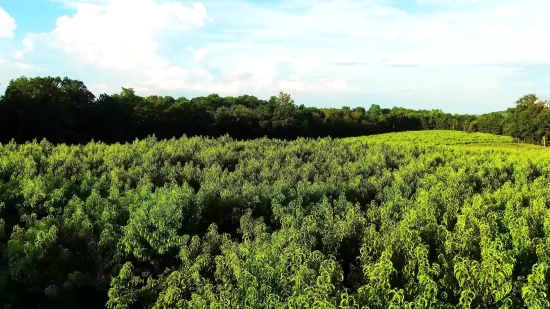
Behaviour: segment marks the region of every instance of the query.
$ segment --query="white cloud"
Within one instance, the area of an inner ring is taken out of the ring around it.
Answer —
[[[189,8],[178,2],[159,2],[152,0],[73,1],[63,0],[64,4],[75,9],[76,13],[71,16],[62,16],[57,19],[56,27],[51,33],[29,34],[25,37],[26,49],[18,51],[19,58],[33,50],[36,44],[62,50],[79,62],[105,71],[124,72],[129,78],[120,82],[129,87],[154,90],[169,88],[184,89],[190,86],[188,69],[173,64],[171,60],[159,54],[159,38],[164,35],[184,35],[196,28],[203,27],[208,12],[202,3],[196,3]],[[127,85],[128,81],[137,85]]]
[[[204,60],[211,55],[209,48],[203,47],[183,56],[193,58],[198,69],[175,64],[174,59],[159,55],[163,36],[169,35],[164,44],[170,44],[170,37],[186,35],[190,31],[204,26],[205,21],[215,21],[209,17],[205,6],[201,3],[196,3],[191,7],[186,7],[178,2],[160,2],[152,0],[95,0],[81,1],[59,0],[76,11],[75,15],[58,17],[54,32],[38,34],[28,34],[25,39],[25,48],[17,51],[16,57],[20,58],[34,50],[37,43],[56,49],[60,49],[76,58],[78,62],[92,64],[95,68],[125,72],[132,77],[133,87],[144,92],[166,90],[182,90],[211,91],[221,93],[233,93],[249,91],[258,91],[273,92],[282,87],[314,92],[316,82],[319,90],[329,89],[343,89],[344,82],[339,81],[332,84],[320,80],[307,83],[281,79],[275,67],[278,60],[273,57],[262,57],[252,56],[242,60],[234,59],[233,65],[238,64],[238,68],[221,67],[227,77],[217,82],[211,72],[204,67]],[[233,76],[249,76],[244,80],[230,80]]]
[[[200,63],[200,62],[204,61],[204,60],[208,54],[208,51],[205,47],[194,52],[193,56],[195,61]]]
[[[162,31],[171,31],[183,33],[193,27],[201,26],[207,14],[204,5],[196,3],[193,8],[188,8],[178,3],[159,4],[151,0],[112,0],[109,5],[101,5],[82,3],[77,6],[77,12],[73,17],[65,16],[58,18],[55,30],[47,36],[55,46],[84,60],[100,66],[114,69],[131,70],[143,65],[149,67],[169,66],[168,61],[157,55],[158,47],[155,37]]]
[[[16,59],[23,59],[24,57],[24,51],[22,50],[18,50],[14,52],[14,56],[12,56]]]
[[[519,66],[528,63],[550,63],[550,41],[544,40],[546,29],[550,29],[550,20],[544,16],[550,9],[550,2],[545,0],[509,1],[460,5],[461,9],[417,14],[386,5],[388,1],[335,0],[331,1],[316,1],[302,14],[288,13],[270,8],[263,9],[244,3],[231,3],[236,12],[248,12],[223,20],[223,13],[230,6],[220,6],[210,12],[216,20],[225,22],[223,29],[208,37],[214,42],[208,46],[212,56],[211,64],[237,70],[237,64],[249,61],[252,55],[271,54],[290,62],[301,78],[327,74],[348,84],[347,90],[360,88],[363,94],[394,95],[403,87],[418,89],[414,95],[422,94],[427,100],[435,100],[448,96],[465,97],[475,93],[493,91],[504,88],[507,80],[519,77],[518,69],[497,66],[513,64]],[[245,31],[234,33],[239,24],[249,25]],[[407,69],[395,69],[390,65],[412,65]],[[298,85],[301,83],[286,81],[284,86]],[[347,62],[367,65],[334,65]],[[492,64],[495,66],[476,66],[476,64]],[[230,41],[237,36],[239,41]]]
[[[27,53],[34,51],[35,45],[35,39],[37,35],[31,33],[31,34],[26,35],[22,42],[24,48],[16,50],[13,54],[14,58],[19,60],[24,58]]]
[[[316,2],[308,14],[301,16],[292,16],[288,19],[282,19],[266,12],[260,16],[266,20],[267,29],[250,30],[249,37],[280,37],[283,33],[288,39],[296,38],[295,46],[303,46],[301,60],[312,59],[308,62],[322,60],[340,62],[346,58],[361,61],[378,61],[388,58],[390,63],[425,64],[454,64],[501,63],[522,61],[543,62],[550,62],[550,41],[542,39],[550,26],[550,20],[544,16],[550,11],[550,1],[542,0],[518,1],[505,1],[501,6],[472,12],[450,12],[415,15],[393,8],[384,6],[385,1],[336,0]]]
[[[299,77],[293,77],[291,78],[280,82],[279,86],[283,91],[287,91],[310,92],[315,92],[320,90],[318,89],[322,89],[330,91],[334,91],[347,90],[348,86],[346,82],[340,79],[336,79],[325,77],[318,78],[313,82],[302,81]]]
[[[41,71],[39,66],[23,62],[22,59],[22,54],[18,51],[14,40],[15,30],[17,26],[15,19],[6,12],[7,11],[0,6],[0,91],[3,91],[9,82],[9,80],[18,76],[25,75],[32,73],[37,73]]]
[[[41,68],[35,65],[30,64],[15,60],[10,60],[0,59],[0,89],[2,94],[3,91],[8,84],[11,79],[14,79],[20,76],[32,74],[39,74],[44,72]]]
[[[1,6],[0,8],[0,38],[10,38],[14,36],[14,32],[17,26],[15,22],[15,19],[8,14]]]
[[[233,76],[247,76],[248,83],[256,90],[268,90],[273,88],[277,74],[277,70],[275,65],[277,61],[277,59],[270,57],[263,57],[265,58],[253,59],[249,59],[251,60],[241,62],[238,70],[236,70]]]
[[[273,4],[258,4],[242,0],[206,0],[202,3],[183,5],[175,0],[57,0],[76,10],[74,14],[58,18],[55,30],[49,33],[29,34],[24,41],[25,48],[16,52],[20,59],[29,54],[43,52],[45,46],[60,50],[73,57],[78,65],[86,64],[95,70],[83,70],[84,81],[93,84],[106,84],[105,80],[96,79],[95,69],[116,77],[109,80],[109,87],[127,86],[145,92],[190,90],[223,94],[247,93],[261,95],[280,91],[315,93],[349,93],[381,96],[422,98],[434,101],[450,97],[469,101],[476,96],[517,96],[508,87],[530,76],[521,76],[523,64],[550,64],[550,41],[544,40],[550,21],[545,15],[550,9],[550,0],[491,0],[483,1],[461,0],[417,0],[417,11],[391,5],[395,1],[381,0],[288,0]],[[52,75],[72,75],[53,71]],[[187,45],[197,48],[187,50]]]
[[[109,90],[109,86],[105,84],[92,84],[94,85],[87,86],[87,89],[93,93],[96,93],[101,94],[99,93],[104,93]]]

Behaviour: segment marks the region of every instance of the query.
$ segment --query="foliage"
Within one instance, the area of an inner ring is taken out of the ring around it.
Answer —
[[[432,131],[397,134],[353,140],[317,139],[236,141],[226,136],[216,139],[193,137],[158,141],[152,137],[127,144],[90,143],[78,146],[54,145],[48,142],[0,145],[0,256],[0,302],[6,308],[209,308],[549,308],[550,206],[550,157],[545,150],[518,149],[517,153],[499,149],[473,149],[456,142],[459,133],[461,143],[503,141],[510,138],[468,133]]]
[[[502,136],[486,133],[482,133],[478,132],[474,133],[469,133],[461,131],[430,130],[432,131],[416,131],[382,134],[365,137],[355,137],[344,139],[347,141],[362,141],[388,143],[409,143],[414,144],[435,146],[452,145],[472,145],[489,144],[493,146],[504,144],[511,144],[515,142],[513,138],[508,136]]]
[[[93,140],[108,143],[127,142],[153,135],[160,139],[187,136],[202,136],[219,137],[227,134],[236,139],[252,139],[264,137],[293,140],[299,137],[349,137],[412,130],[435,129],[448,129],[465,130],[476,117],[472,115],[453,115],[437,110],[413,110],[400,108],[384,109],[374,103],[367,111],[361,107],[352,109],[345,106],[339,109],[307,107],[295,104],[289,94],[281,93],[266,100],[261,100],[253,96],[221,97],[216,94],[188,99],[184,97],[156,96],[140,97],[130,88],[123,88],[119,94],[94,96],[82,82],[65,78],[40,77],[32,78],[21,77],[10,82],[0,100],[0,143],[6,143],[12,140],[21,143],[45,138],[54,144],[85,144]]]

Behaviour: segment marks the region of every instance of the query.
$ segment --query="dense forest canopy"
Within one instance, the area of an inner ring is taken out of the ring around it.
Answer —
[[[397,107],[389,109],[373,104],[367,109],[360,107],[324,108],[306,107],[295,103],[288,94],[281,93],[266,100],[261,100],[254,96],[222,97],[215,94],[189,99],[184,97],[156,96],[139,97],[131,88],[123,88],[119,94],[94,96],[81,81],[57,77],[38,77],[34,78],[20,77],[10,82],[0,100],[0,143],[6,143],[13,139],[17,142],[46,139],[53,143],[84,144],[92,140],[110,143],[131,141],[153,135],[160,139],[186,136],[222,136],[227,134],[236,139],[251,139],[265,137],[293,140],[299,137],[346,137],[415,130],[447,129],[510,135],[532,143],[539,143],[544,135],[550,135],[550,112],[547,107],[548,103],[539,101],[536,95],[527,95],[517,101],[515,107],[511,108],[504,114],[498,112],[477,116],[444,113],[440,110],[414,110]]]
[[[191,99],[155,96],[141,97],[128,87],[119,94],[94,96],[82,82],[65,78],[20,78],[11,81],[0,101],[0,309],[31,308],[95,309],[312,308],[369,309],[550,308],[550,255],[550,161],[547,148],[515,143],[515,138],[538,144],[550,131],[549,103],[527,94],[506,111],[479,115],[452,115],[439,110],[370,107],[314,108],[296,104],[285,92],[263,101],[253,96],[223,97],[214,94]]]
[[[151,137],[131,143],[107,145],[96,141],[81,146],[53,145],[48,142],[0,145],[0,308],[96,309],[205,309],[287,309],[310,308],[345,309],[380,309],[549,308],[550,258],[550,157],[544,148],[529,149],[507,137],[456,131],[418,131],[348,139],[316,139],[235,141],[226,136],[215,140],[197,137],[158,141]],[[472,150],[466,143],[493,143],[491,148]]]

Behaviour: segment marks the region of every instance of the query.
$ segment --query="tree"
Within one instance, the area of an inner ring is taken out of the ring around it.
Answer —
[[[273,101],[275,108],[273,112],[272,125],[273,129],[275,132],[276,136],[287,139],[294,138],[296,137],[295,131],[297,126],[297,107],[294,102],[291,98],[290,95],[282,92],[281,91],[277,97],[271,97],[270,101]]]
[[[504,123],[505,117],[501,113],[495,112],[491,112],[493,113],[485,114],[480,116],[474,121],[470,124],[469,129],[472,132],[482,132],[494,134],[498,135],[502,135],[504,132]]]
[[[10,81],[5,91],[2,102],[3,113],[7,114],[9,128],[2,129],[12,131],[11,137],[19,141],[47,138],[52,142],[59,143],[82,140],[82,135],[77,124],[80,119],[78,111],[88,108],[93,102],[95,98],[81,81],[57,77],[33,78],[21,77]]]

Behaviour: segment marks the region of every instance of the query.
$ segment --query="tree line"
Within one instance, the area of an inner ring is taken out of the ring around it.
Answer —
[[[479,116],[470,126],[470,131],[477,131],[503,135],[508,135],[519,139],[529,143],[540,144],[544,137],[550,138],[550,101],[546,100],[541,100],[536,94],[528,94],[516,101],[516,107],[508,108],[505,113],[493,112]]]
[[[510,135],[529,142],[540,142],[542,137],[550,132],[550,116],[546,102],[542,102],[534,95],[527,95],[516,102],[517,106],[509,109],[505,115],[501,113],[491,113],[479,116],[474,115],[445,113],[441,110],[414,110],[397,107],[383,108],[375,104],[366,109],[362,107],[318,108],[295,104],[290,95],[281,92],[278,96],[271,96],[267,101],[248,95],[222,97],[216,94],[192,98],[151,95],[146,97],[138,96],[132,88],[123,88],[119,94],[102,94],[97,97],[89,91],[83,82],[65,77],[42,77],[28,78],[23,76],[10,81],[0,101],[0,143],[6,143],[12,140],[21,143],[35,139],[39,140],[46,139],[55,144],[84,144],[93,140],[108,143],[127,142],[153,135],[161,139],[184,136],[204,136],[217,137],[225,135],[244,140],[266,137],[291,140],[301,137],[346,137],[415,130],[457,130]]]

